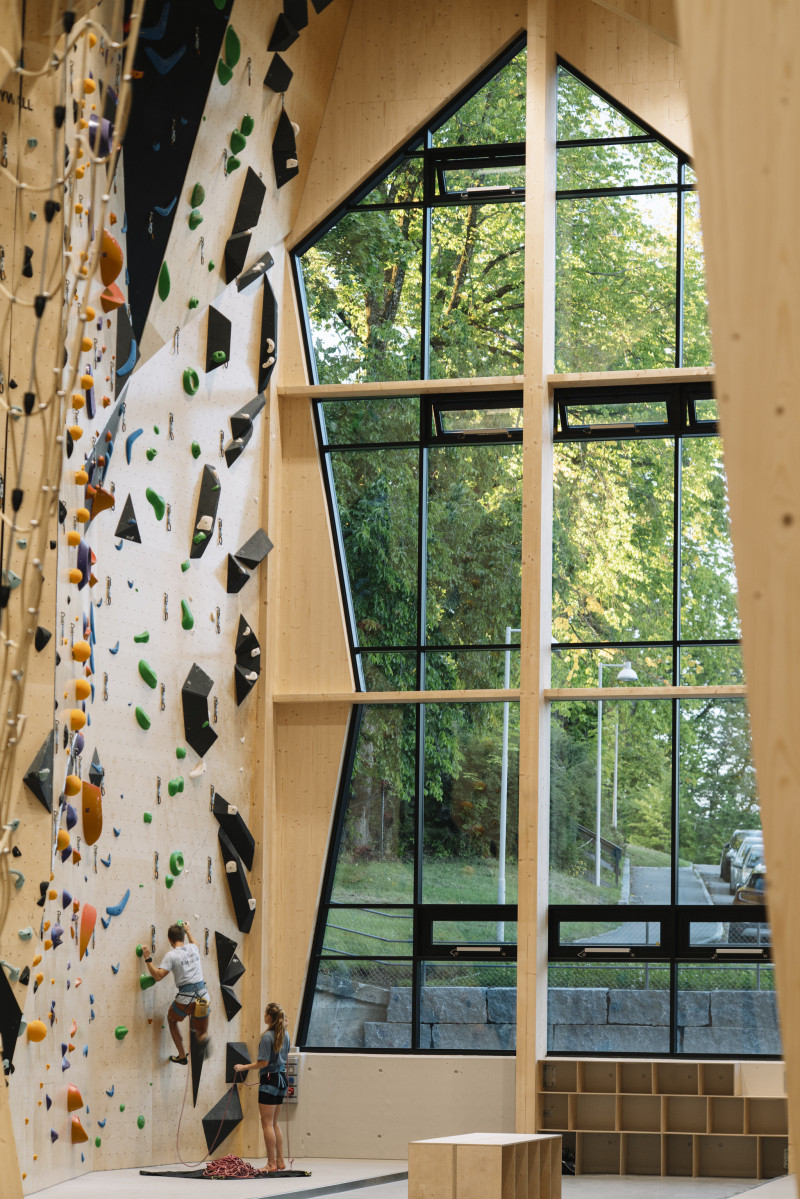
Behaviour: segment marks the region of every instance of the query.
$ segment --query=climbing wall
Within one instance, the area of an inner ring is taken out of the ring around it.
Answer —
[[[51,158],[74,145],[55,242],[71,287],[57,285],[51,360],[59,365],[53,402],[58,416],[42,445],[52,451],[47,514],[49,604],[37,606],[26,637],[41,678],[16,760],[9,808],[20,858],[1,876],[12,899],[2,932],[2,986],[15,996],[18,1039],[6,1052],[16,1147],[26,1194],[88,1170],[202,1158],[238,1147],[238,1134],[214,1144],[220,1121],[205,1118],[215,1107],[227,1137],[241,1113],[226,1084],[226,1041],[254,1043],[261,1025],[261,968],[270,928],[263,920],[264,741],[268,576],[273,550],[267,511],[269,412],[280,357],[285,248],[349,9],[349,0],[306,4],[165,0],[160,6],[105,0],[64,32],[57,26],[43,56],[62,38],[63,130],[40,135]],[[200,1071],[167,1063],[173,1046],[165,1025],[172,980],[151,986],[136,946],[167,951],[166,927],[178,918],[188,922],[198,943],[212,1000],[213,1051]],[[138,91],[149,98],[119,153],[118,140]],[[34,491],[46,476],[40,463],[30,478]]]

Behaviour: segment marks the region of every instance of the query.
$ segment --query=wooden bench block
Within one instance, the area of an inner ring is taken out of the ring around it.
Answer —
[[[412,1143],[409,1147],[409,1199],[561,1199],[561,1135],[532,1134],[473,1133]]]
[[[433,1140],[409,1143],[408,1170],[408,1199],[456,1199],[456,1145]]]

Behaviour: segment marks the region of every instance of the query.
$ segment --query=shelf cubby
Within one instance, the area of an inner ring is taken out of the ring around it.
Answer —
[[[715,1134],[729,1134],[742,1135],[745,1131],[745,1101],[743,1097],[737,1096],[713,1096],[708,1099],[708,1132]]]
[[[581,1172],[591,1174],[620,1174],[620,1133],[591,1132],[578,1133],[578,1140],[581,1145]]]
[[[699,1136],[699,1161],[697,1174],[702,1177],[757,1177],[757,1145],[755,1137],[745,1136],[710,1136]]]
[[[626,1061],[620,1063],[620,1089],[623,1094],[645,1094],[649,1095],[653,1093],[653,1068],[650,1062]]]
[[[737,1067],[735,1063],[702,1063],[700,1072],[701,1093],[710,1096],[733,1096],[737,1094]]]
[[[621,1173],[635,1175],[653,1175],[658,1176],[661,1172],[661,1145],[662,1139],[660,1134],[650,1134],[632,1135],[628,1133],[623,1133],[621,1139]]]
[[[579,1093],[576,1098],[575,1128],[579,1131],[615,1131],[617,1126],[616,1115],[616,1096],[612,1094],[600,1093]]]
[[[693,1176],[693,1137],[683,1134],[678,1135],[667,1135],[663,1138],[665,1143],[663,1157],[664,1163],[662,1172],[669,1176]]]
[[[577,1084],[578,1062],[574,1060],[566,1059],[541,1063],[542,1077],[542,1090],[547,1091],[575,1092],[578,1088]]]
[[[660,1133],[662,1124],[662,1097],[653,1095],[632,1095],[624,1094],[621,1098],[620,1129],[624,1132],[649,1132]]]
[[[579,1064],[578,1075],[580,1091],[588,1093],[597,1093],[614,1094],[618,1091],[617,1080],[617,1063],[603,1060],[586,1061]]]
[[[674,1061],[664,1062],[654,1062],[655,1080],[655,1089],[657,1093],[668,1095],[699,1095],[699,1063]]]
[[[541,1119],[543,1130],[548,1131],[566,1130],[570,1127],[569,1116],[569,1096],[564,1093],[547,1093],[542,1096]]]
[[[664,1130],[670,1133],[705,1133],[707,1129],[707,1102],[704,1096],[678,1094],[667,1096],[666,1103]]]
[[[751,1134],[766,1135],[786,1135],[788,1131],[788,1114],[785,1100],[774,1098],[766,1098],[750,1097],[745,1100],[747,1115],[747,1126],[744,1131]]]
[[[761,1179],[771,1179],[788,1173],[788,1138],[784,1136],[761,1136],[757,1138],[758,1147],[757,1164],[757,1177]]]

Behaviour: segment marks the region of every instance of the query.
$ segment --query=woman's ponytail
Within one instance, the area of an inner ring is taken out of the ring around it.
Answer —
[[[274,1034],[274,1049],[276,1053],[279,1053],[282,1046],[285,1034],[285,1014],[282,1008],[276,1003],[271,1003],[267,1005],[266,1011],[271,1021],[271,1028]]]

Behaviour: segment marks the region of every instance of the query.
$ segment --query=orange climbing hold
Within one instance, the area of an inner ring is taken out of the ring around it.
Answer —
[[[81,780],[78,775],[70,774],[66,776],[64,787],[64,792],[66,796],[71,798],[79,793],[81,789]],[[56,897],[54,892],[53,897]],[[77,683],[76,690],[77,692]]]
[[[87,336],[86,336],[81,339],[81,349],[83,352],[87,352],[91,350],[93,346],[93,339]]]
[[[100,513],[113,507],[115,502],[115,498],[113,494],[102,487],[97,487],[93,492],[92,498],[91,515],[92,519]],[[93,561],[97,560],[93,556]],[[87,487],[87,494],[89,489]]]
[[[83,700],[88,699],[91,693],[91,685],[87,679],[75,679],[75,695],[78,700]]]
[[[80,1110],[83,1106],[83,1100],[80,1092],[77,1086],[73,1084],[68,1084],[67,1107],[69,1112],[74,1112]]]
[[[104,228],[102,239],[100,255],[100,273],[103,284],[107,287],[113,283],[121,272],[123,264],[123,256],[121,247],[114,237]]]
[[[100,294],[100,301],[104,312],[107,313],[120,307],[125,303],[125,297],[116,283],[112,283]]]
[[[85,406],[85,396],[79,393],[73,393],[71,403],[73,410],[77,411],[81,409]]]
[[[76,511],[75,516],[78,523],[88,523],[91,518],[89,510],[84,507],[79,507]]]
[[[46,1037],[47,1029],[43,1021],[39,1020],[33,1020],[27,1026],[26,1033],[28,1041],[35,1042],[41,1041]]]
[[[81,709],[72,709],[70,713],[70,728],[74,731],[78,731],[84,727],[86,723],[86,715]]]
[[[79,640],[73,645],[72,652],[72,656],[74,660],[83,663],[87,661],[91,654],[91,649],[89,644],[83,640]]]
[[[77,584],[81,582],[83,576],[81,570],[71,567],[68,573],[69,582],[73,584]]]
[[[75,548],[81,543],[81,534],[76,530],[69,530],[67,533],[67,541],[69,546]],[[76,483],[82,483],[88,481],[88,476],[85,471],[76,472]],[[79,479],[77,475],[85,475],[85,479]]]
[[[82,809],[84,836],[87,844],[92,845],[99,839],[102,831],[102,795],[101,788],[85,781],[82,784]]]
[[[48,899],[52,900],[56,899],[58,894],[57,890],[51,888],[48,892]],[[49,921],[44,924],[45,929],[49,928]]]
[[[78,1116],[72,1116],[71,1140],[73,1144],[85,1143],[89,1140],[88,1135],[82,1126]]]
[[[70,425],[67,430],[73,442],[79,440],[82,436],[83,430],[81,426],[77,425]]]
[[[91,904],[85,903],[82,909],[81,914],[79,932],[79,960],[83,958],[93,933],[97,918],[97,912],[95,907]]]
[[[64,829],[60,829],[57,835],[57,849],[60,853],[69,846],[70,842],[69,833]]]
[[[39,953],[34,958],[32,964],[34,968],[41,963],[42,957]]]

